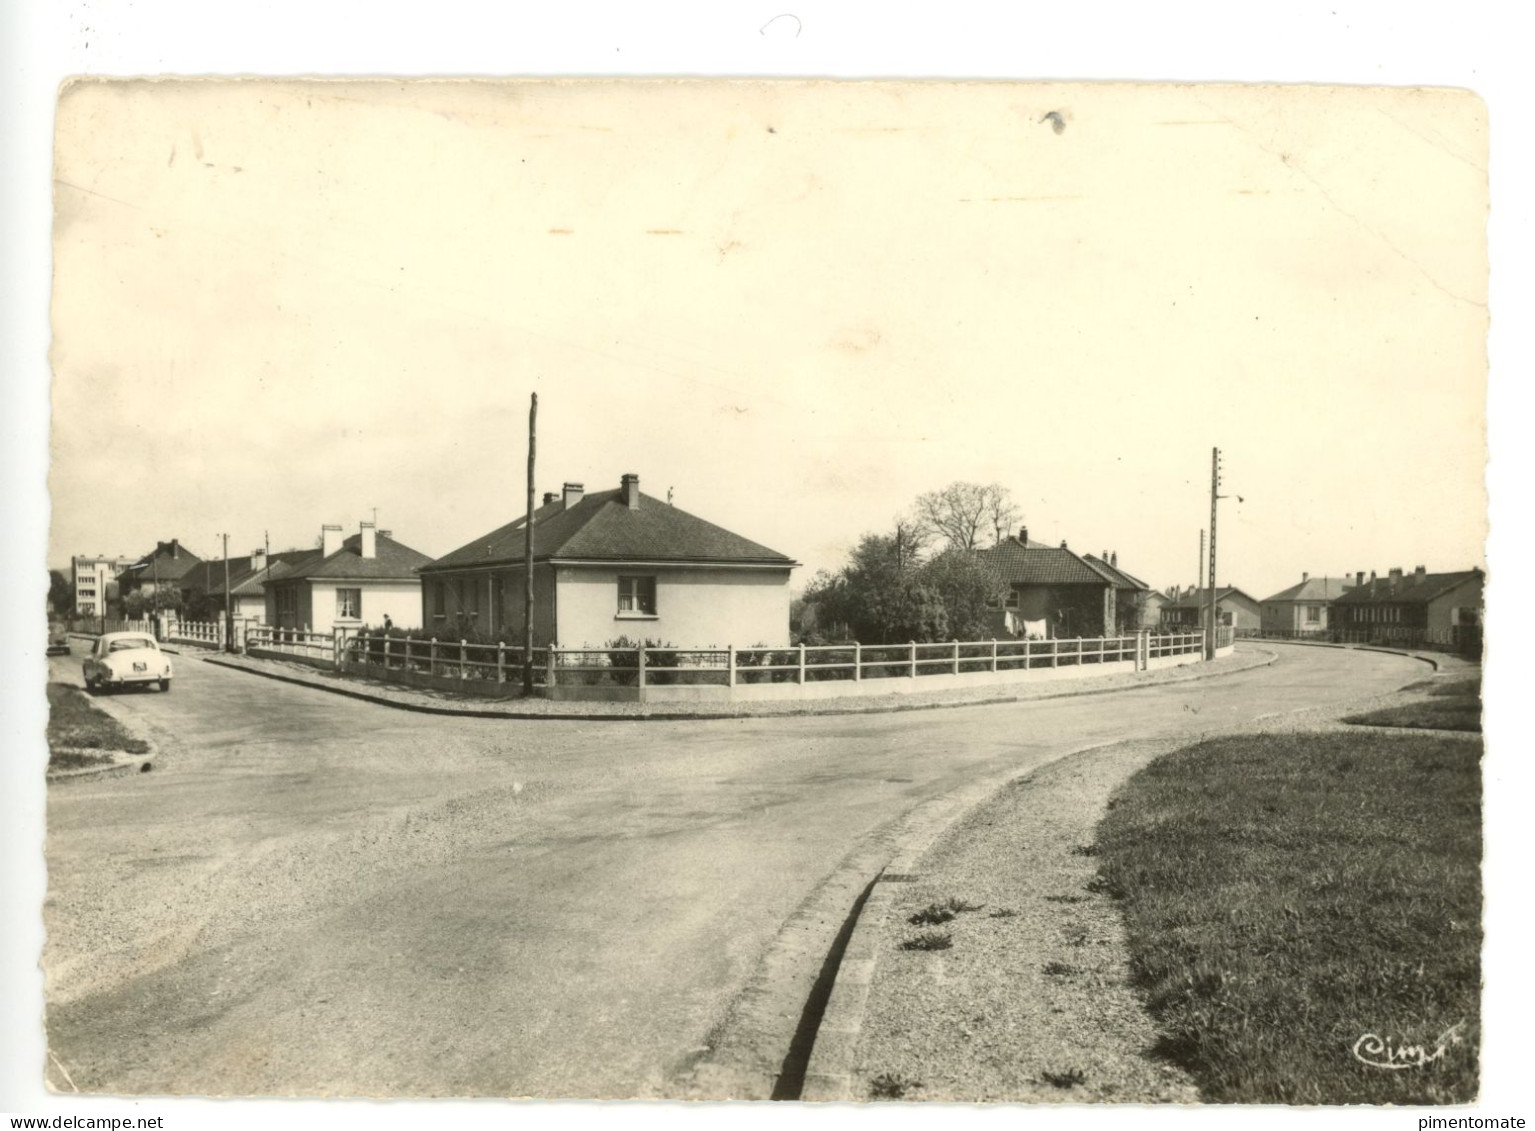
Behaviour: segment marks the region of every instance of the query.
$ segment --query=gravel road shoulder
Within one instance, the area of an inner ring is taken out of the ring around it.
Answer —
[[[875,958],[856,1040],[851,1041],[845,1098],[985,1102],[1198,1102],[1198,1093],[1185,1072],[1155,1054],[1158,1035],[1130,982],[1129,957],[1120,913],[1107,895],[1095,890],[1095,831],[1119,785],[1148,762],[1206,736],[1128,742],[1082,751],[1013,781],[957,821],[913,866],[909,882],[882,884],[890,899],[871,901],[872,922],[860,922],[859,933]],[[1356,730],[1338,719],[1359,709],[1401,705],[1422,698],[1424,692],[1404,690],[1340,705],[1275,715],[1234,729],[1234,733]],[[913,923],[912,916],[957,907],[947,922]],[[941,949],[905,949],[925,939]],[[1456,675],[1475,669],[1456,664]]]

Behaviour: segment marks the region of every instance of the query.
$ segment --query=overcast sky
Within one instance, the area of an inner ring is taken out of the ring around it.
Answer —
[[[137,554],[173,536],[207,557],[228,531],[231,553],[313,544],[322,523],[377,519],[404,543],[437,557],[522,511],[528,394],[539,392],[539,490],[574,479],[597,491],[636,471],[645,491],[799,559],[798,585],[929,490],[960,479],[1010,487],[1034,538],[1118,553],[1121,564],[1158,587],[1194,581],[1200,529],[1208,523],[1210,447],[1223,448],[1229,500],[1221,504],[1221,579],[1261,597],[1310,574],[1480,565],[1484,532],[1485,116],[1466,93],[1349,89],[593,81],[584,83],[81,83],[64,94],[58,124],[51,564],[77,553]]]

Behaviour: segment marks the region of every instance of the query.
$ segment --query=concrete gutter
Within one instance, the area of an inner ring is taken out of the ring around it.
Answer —
[[[1102,679],[1127,679],[1112,686],[1091,686],[1073,689],[1054,682],[1042,693],[995,694],[995,688],[978,688],[976,697],[912,702],[908,695],[898,701],[860,700],[858,707],[832,700],[797,702],[791,700],[763,701],[750,705],[757,709],[745,710],[734,704],[731,709],[709,710],[693,706],[674,711],[661,704],[570,703],[548,710],[445,705],[415,691],[391,687],[374,690],[343,677],[275,670],[264,663],[226,655],[202,656],[204,663],[401,710],[452,717],[489,718],[523,721],[663,720],[687,721],[747,718],[876,714],[1027,702],[1039,700],[1120,693],[1143,687],[1216,678],[1274,664],[1278,654],[1259,650],[1248,663],[1211,672],[1198,665],[1124,676],[1109,676]],[[1045,685],[1021,685],[1020,691],[1042,689]]]

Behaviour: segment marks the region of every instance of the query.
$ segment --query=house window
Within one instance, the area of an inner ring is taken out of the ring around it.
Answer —
[[[1017,609],[1019,606],[1019,594],[1017,589],[1010,587],[1005,598],[1005,607],[1009,609]]]
[[[620,576],[618,580],[618,615],[656,615],[656,580],[654,576]]]
[[[446,582],[438,581],[431,584],[433,613],[434,618],[441,619],[445,618],[446,612]]]
[[[361,619],[361,588],[337,588],[336,593],[336,619]]]
[[[1319,624],[1321,619],[1321,610],[1319,606],[1306,606],[1306,623],[1311,624]]]

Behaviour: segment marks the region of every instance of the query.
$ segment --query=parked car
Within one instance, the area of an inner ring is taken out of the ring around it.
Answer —
[[[161,691],[169,693],[173,674],[171,660],[160,650],[153,636],[139,632],[115,632],[100,636],[83,664],[83,676],[87,689],[127,688],[157,683]]]
[[[49,626],[48,642],[46,652],[47,656],[60,655],[69,655],[71,650],[67,629],[63,625],[54,623]]]

